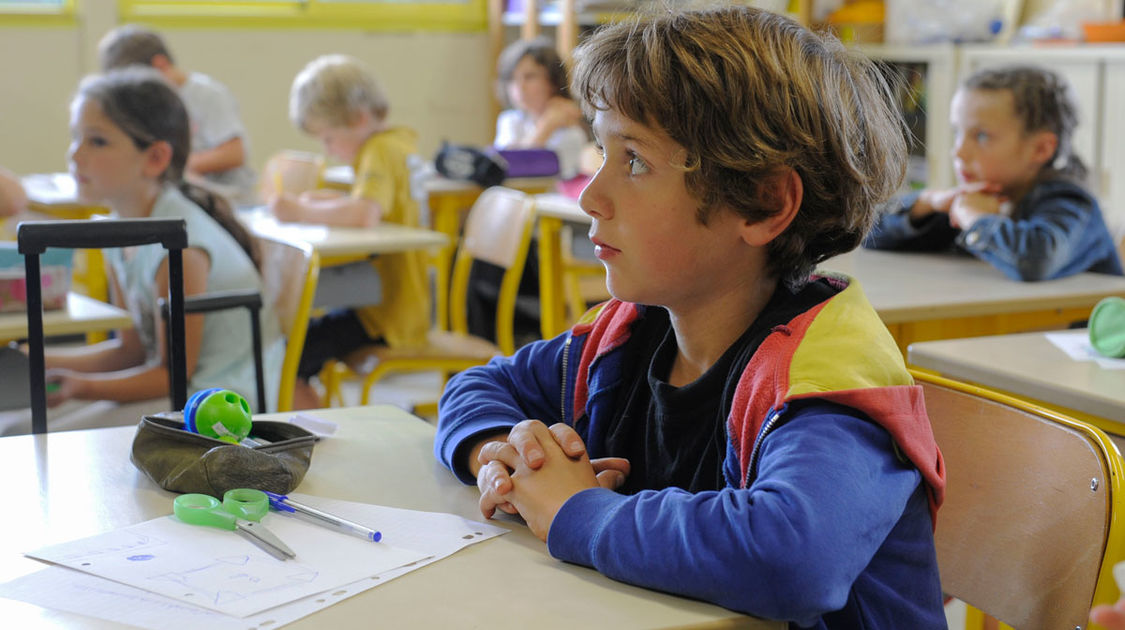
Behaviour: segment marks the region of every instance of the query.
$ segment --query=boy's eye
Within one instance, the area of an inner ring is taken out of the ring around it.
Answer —
[[[989,140],[989,135],[985,132],[977,132],[975,135],[975,140],[979,143],[983,143]]]
[[[629,164],[630,175],[635,176],[647,173],[649,172],[649,168],[647,164],[644,160],[634,153],[630,153]]]

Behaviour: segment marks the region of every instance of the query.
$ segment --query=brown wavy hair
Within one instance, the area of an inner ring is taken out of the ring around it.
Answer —
[[[664,10],[602,27],[576,49],[571,89],[587,114],[612,108],[628,118],[662,130],[686,149],[686,186],[701,202],[698,220],[705,224],[716,208],[729,208],[750,221],[760,221],[780,211],[773,184],[787,169],[793,169],[803,181],[804,194],[799,211],[789,227],[768,245],[768,271],[794,288],[804,284],[817,263],[858,246],[877,215],[877,205],[894,194],[905,176],[907,127],[892,99],[893,92],[883,72],[871,62],[846,50],[832,35],[812,32],[788,18],[741,5],[694,11]]]

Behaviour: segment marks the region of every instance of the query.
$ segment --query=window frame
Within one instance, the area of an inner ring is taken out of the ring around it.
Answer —
[[[74,24],[76,20],[76,0],[61,0],[58,4],[46,4],[27,2],[0,2],[0,27],[54,26]]]
[[[446,0],[420,1],[386,0],[382,1],[278,0],[249,1],[195,0],[118,0],[118,9],[122,22],[140,22],[159,27],[251,28],[298,28],[361,29],[367,31],[484,31],[487,26],[487,0],[466,0],[459,2]]]

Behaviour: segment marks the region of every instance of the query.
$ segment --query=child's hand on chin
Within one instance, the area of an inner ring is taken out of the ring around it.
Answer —
[[[991,214],[1002,214],[1005,207],[1009,206],[1007,198],[996,193],[981,191],[961,193],[954,200],[950,209],[950,224],[963,230],[971,228],[974,223],[982,217]]]

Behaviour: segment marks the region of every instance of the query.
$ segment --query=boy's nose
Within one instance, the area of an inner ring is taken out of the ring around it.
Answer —
[[[600,180],[601,168],[589,181],[579,196],[579,206],[585,213],[593,217],[601,219],[605,219],[612,215],[612,211],[610,202],[600,190]]]

